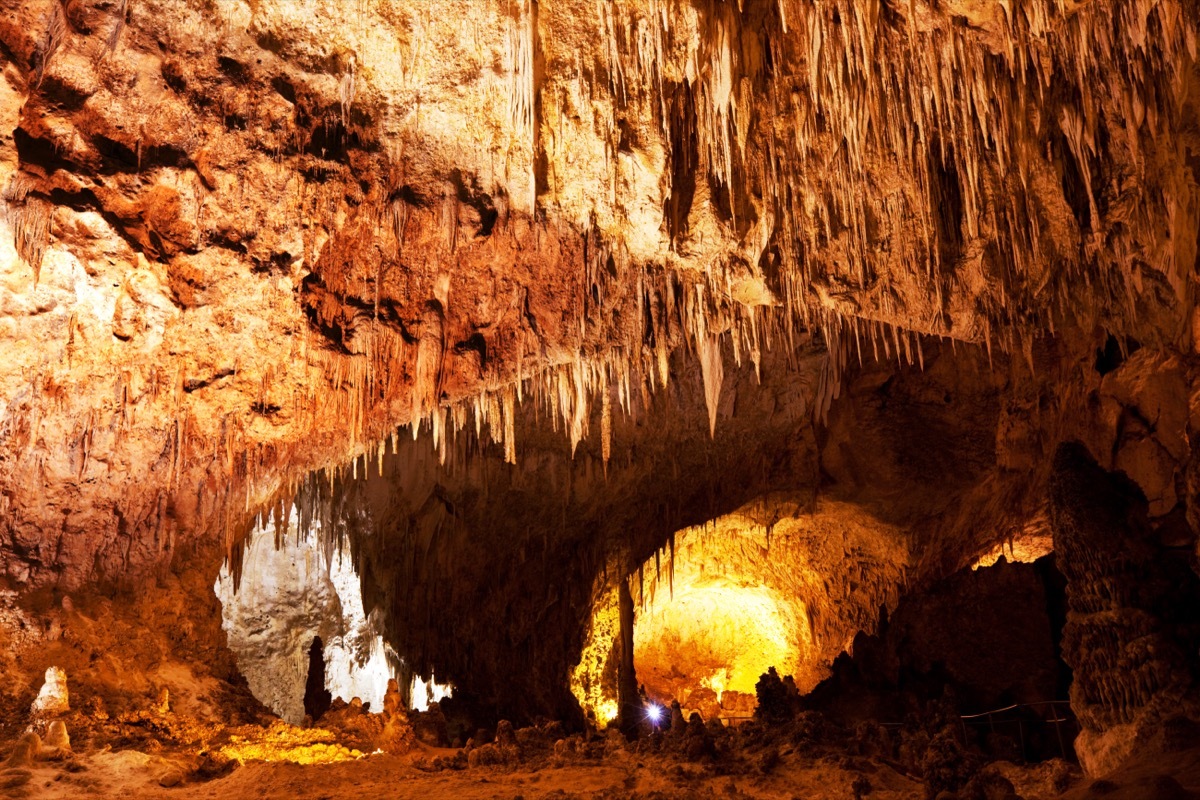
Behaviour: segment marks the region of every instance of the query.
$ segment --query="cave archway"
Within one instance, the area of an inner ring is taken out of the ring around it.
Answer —
[[[212,587],[222,606],[222,626],[241,671],[255,697],[286,721],[298,723],[307,715],[315,720],[334,698],[347,703],[356,697],[373,711],[382,710],[389,680],[396,679],[404,701],[420,709],[451,694],[452,687],[440,685],[434,678],[416,675],[381,634],[378,616],[364,606],[361,579],[348,550],[322,534],[319,522],[304,525],[294,510],[276,524],[269,519],[254,527],[246,539],[237,572],[226,564]]]
[[[543,715],[583,724],[567,678],[579,656],[598,585],[616,586],[608,580],[665,543],[674,531],[730,512],[775,487],[810,490],[817,480],[809,394],[822,359],[818,350],[800,349],[801,375],[780,369],[768,373],[776,358],[764,355],[761,381],[751,364],[728,365],[722,385],[722,425],[712,434],[702,371],[689,359],[673,360],[670,385],[657,394],[627,397],[628,412],[591,407],[585,427],[611,430],[608,446],[594,437],[575,443],[546,423],[541,399],[530,399],[515,409],[510,441],[517,442],[517,464],[486,426],[475,427],[472,409],[456,435],[432,437],[428,423],[402,431],[346,466],[310,476],[293,496],[303,525],[316,523],[345,547],[362,579],[364,607],[377,610],[380,632],[415,673],[454,683],[456,707],[485,724],[504,718],[518,724]],[[736,402],[755,411],[739,417],[732,414]],[[616,386],[610,388],[614,404],[621,402]]]
[[[861,630],[874,631],[879,607],[894,607],[899,600],[909,556],[903,530],[878,520],[856,505],[775,493],[703,525],[682,529],[626,579],[634,604],[632,659],[638,681],[650,699],[664,704],[677,700],[686,712],[697,711],[705,718],[741,719],[753,713],[756,681],[770,667],[793,677],[799,690],[808,692],[829,674],[829,666]],[[620,655],[616,589],[610,583],[596,603],[580,661],[572,673],[572,689],[586,714],[602,725],[614,718],[623,699],[619,698],[614,662]]]

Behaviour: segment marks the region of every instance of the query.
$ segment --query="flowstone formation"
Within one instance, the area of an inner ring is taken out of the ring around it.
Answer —
[[[1077,750],[1084,767],[1099,775],[1113,770],[1134,750],[1175,721],[1197,718],[1198,684],[1196,653],[1200,646],[1200,580],[1180,554],[1166,552],[1145,521],[1147,504],[1139,489],[1122,476],[1105,473],[1079,446],[1063,445],[1055,458],[1055,472],[1050,486],[1057,558],[1068,580],[1069,613],[1064,634],[1064,658],[1075,672],[1070,698],[1083,726]]]
[[[389,679],[395,678],[400,669],[399,658],[371,628],[362,604],[360,581],[346,552],[318,550],[315,536],[298,533],[293,522],[279,542],[272,531],[258,530],[251,536],[238,586],[229,569],[222,570],[213,589],[222,605],[222,627],[255,696],[291,724],[299,724],[305,715],[305,687],[311,676],[310,652],[314,646],[322,668],[321,689],[347,703],[356,698],[377,710],[382,709]]]

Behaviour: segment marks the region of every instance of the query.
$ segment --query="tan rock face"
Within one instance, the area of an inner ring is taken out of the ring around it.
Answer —
[[[1056,455],[1050,489],[1051,511],[1057,561],[1067,579],[1068,613],[1063,635],[1063,656],[1074,672],[1070,700],[1083,728],[1076,748],[1085,769],[1094,774],[1112,773],[1135,749],[1145,745],[1167,718],[1196,716],[1196,597],[1200,595],[1200,580],[1186,562],[1170,555],[1146,529],[1146,500],[1126,477],[1104,472],[1079,445],[1063,445]]]
[[[822,326],[835,348],[894,347],[920,359],[911,330],[1010,347],[1078,317],[1174,339],[1187,315],[1197,204],[1185,120],[1194,117],[1195,21],[1182,3],[1096,2],[1068,12],[1038,0],[1015,12],[990,2],[945,8],[754,2],[744,6],[457,2],[434,13],[422,3],[369,5],[346,21],[339,6],[164,0],[130,6],[9,0],[3,25],[4,343],[6,551],[18,557],[14,577],[41,582],[119,578],[169,559],[177,536],[228,529],[308,468],[343,459],[399,422],[560,363],[609,356],[647,383],[666,350],[715,335],[756,358],[769,332]],[[1139,470],[1162,471],[1150,452],[1131,454]]]
[[[148,582],[172,569],[216,572],[220,541],[229,553],[256,513],[291,500],[314,468],[337,468],[329,491],[351,511],[389,512],[434,560],[429,575],[466,575],[479,594],[431,603],[495,646],[496,664],[550,618],[561,639],[528,656],[555,681],[567,673],[605,564],[631,570],[678,529],[726,513],[771,490],[819,491],[908,533],[915,581],[947,574],[1020,529],[1041,508],[1054,445],[1075,438],[1142,488],[1159,537],[1183,544],[1196,538],[1195,267],[1200,200],[1197,184],[1197,17],[1192,3],[1131,0],[918,3],[508,0],[362,3],[214,0],[0,0],[0,557],[6,581],[24,590]],[[473,668],[467,648],[428,641],[427,618],[406,627],[395,541],[377,537],[362,550],[380,566],[372,590],[416,660]],[[514,591],[468,543],[472,532],[503,547],[500,561],[547,591],[515,600],[518,632],[505,643],[470,616],[474,604],[501,608]],[[405,422],[434,437],[434,447],[388,463],[381,445]],[[407,485],[387,505],[356,479],[370,464]],[[535,496],[529,513],[472,494],[494,478],[508,492]],[[1091,361],[1110,334],[1127,362],[1101,371]],[[535,539],[560,570],[526,567]],[[501,690],[500,672],[480,678],[483,693]],[[443,479],[441,461],[474,464]],[[622,515],[605,495],[627,492]],[[530,707],[558,708],[563,691]]]

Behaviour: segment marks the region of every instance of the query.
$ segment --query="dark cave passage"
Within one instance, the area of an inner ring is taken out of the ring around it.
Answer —
[[[1123,473],[1102,469],[1078,444],[1062,446],[1049,474],[1049,503],[1027,503],[1025,493],[1042,477],[989,466],[978,433],[994,423],[994,383],[979,370],[979,353],[954,354],[931,344],[921,370],[870,361],[857,369],[826,425],[816,426],[801,384],[765,359],[760,382],[751,370],[728,367],[729,414],[712,437],[700,371],[681,362],[673,390],[611,421],[613,451],[638,454],[604,460],[601,448],[542,432],[530,414],[517,420],[522,459],[514,466],[505,447],[470,434],[439,442],[404,430],[349,466],[309,476],[292,497],[260,517],[240,549],[215,582],[224,631],[250,693],[296,728],[290,759],[354,760],[356,750],[305,752],[304,737],[340,732],[393,748],[460,748],[449,770],[507,763],[560,741],[618,742],[712,765],[777,736],[810,753],[847,751],[879,760],[907,780],[963,789],[985,780],[984,764],[1051,771],[1060,784],[1082,766],[1097,772],[1123,756],[1109,743],[1129,725],[1187,742],[1186,705],[1196,674],[1185,653],[1194,645],[1199,584],[1172,517],[1151,518],[1146,497]],[[941,538],[947,491],[973,517],[952,558]],[[866,423],[872,430],[910,429],[856,446],[846,433]],[[741,419],[737,409],[765,407],[773,414]],[[1158,706],[1163,695],[1177,698],[1177,709]]]
[[[320,637],[314,637],[308,652],[308,667],[303,700],[305,715],[314,721],[318,721],[330,707],[332,700],[332,694],[326,689],[326,668],[322,643]]]

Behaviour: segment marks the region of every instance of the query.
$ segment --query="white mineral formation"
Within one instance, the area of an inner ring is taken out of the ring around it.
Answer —
[[[297,537],[294,516],[278,548],[270,531],[257,530],[245,555],[240,585],[236,585],[228,571],[222,571],[214,588],[222,603],[223,624],[231,648],[256,697],[290,723],[299,723],[304,717],[304,691],[309,668],[309,650],[315,636],[322,640],[327,690],[347,702],[358,696],[375,711],[381,710],[388,679],[394,676],[395,654],[389,654],[381,639],[371,631],[362,605],[360,584],[346,551],[321,552],[315,531]]]
[[[31,714],[35,717],[45,717],[60,714],[69,711],[67,680],[66,674],[62,669],[52,666],[47,669],[45,675],[45,681],[31,707]]]
[[[59,719],[50,723],[43,745],[44,754],[48,757],[62,759],[70,756],[72,752],[70,738],[65,723]]]

